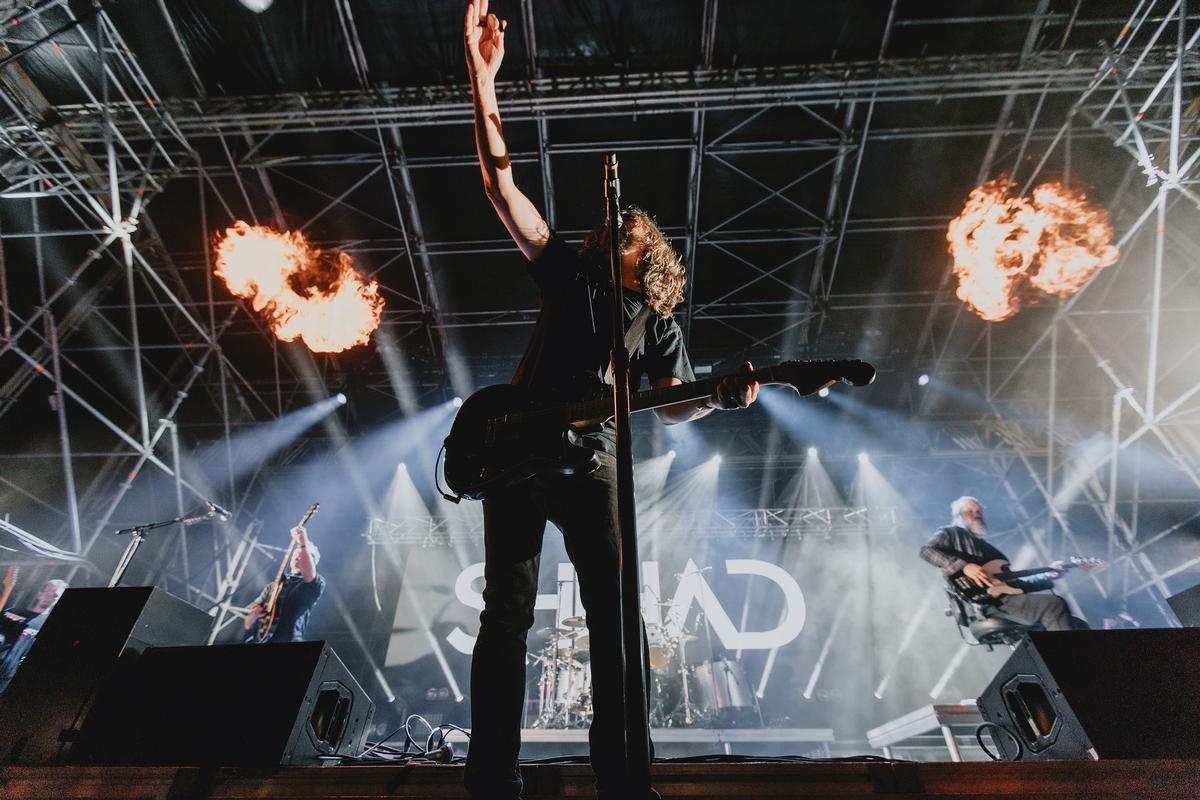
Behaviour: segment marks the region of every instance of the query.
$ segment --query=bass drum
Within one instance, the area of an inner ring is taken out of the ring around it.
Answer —
[[[761,715],[753,690],[740,662],[723,659],[703,663],[695,668],[690,684],[693,700],[701,710],[701,714],[710,719],[719,727],[762,727]]]

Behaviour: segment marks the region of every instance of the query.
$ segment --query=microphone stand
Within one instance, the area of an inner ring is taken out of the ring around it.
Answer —
[[[131,540],[121,557],[108,584],[108,589],[118,586],[133,557],[145,539],[145,532],[178,524],[187,526],[212,519],[217,515],[216,509],[210,505],[208,511],[201,515],[186,517],[180,517],[116,530],[117,535],[131,534]]]
[[[641,621],[640,596],[641,581],[634,498],[632,443],[630,422],[629,353],[624,343],[625,331],[622,285],[622,261],[620,249],[620,187],[616,153],[609,153],[605,160],[605,194],[612,287],[612,362],[617,479],[619,589],[622,609],[619,619],[621,636],[620,658],[622,670],[627,768],[630,788],[644,795],[650,791],[650,740],[646,681],[643,666],[645,658]]]

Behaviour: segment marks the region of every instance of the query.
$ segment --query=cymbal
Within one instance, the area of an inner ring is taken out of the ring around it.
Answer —
[[[559,664],[567,664],[585,662],[589,659],[589,651],[585,649],[574,648],[559,650]]]
[[[559,640],[559,651],[574,650],[587,650],[589,646],[589,636],[587,633],[580,632],[568,634]]]
[[[561,621],[562,625],[572,628],[581,628],[586,626],[586,619],[582,616],[570,616],[562,619]]]
[[[574,631],[572,629],[564,627],[556,627],[548,626],[540,629],[535,632],[535,635],[542,637],[574,635]]]

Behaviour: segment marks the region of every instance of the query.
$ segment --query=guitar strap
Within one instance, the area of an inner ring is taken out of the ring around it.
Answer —
[[[653,309],[647,304],[643,303],[640,309],[631,321],[624,338],[624,345],[632,360],[633,354],[640,348],[645,337],[647,322]],[[614,379],[611,361],[605,372],[604,380],[605,384],[611,385]]]

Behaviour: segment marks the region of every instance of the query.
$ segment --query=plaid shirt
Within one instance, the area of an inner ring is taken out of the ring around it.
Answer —
[[[948,579],[969,564],[982,564],[996,560],[1008,561],[1008,557],[988,542],[963,527],[951,525],[939,529],[920,551],[920,557],[940,569],[943,576]],[[1035,576],[1010,582],[1027,592],[1044,590],[1052,587],[1053,581]]]

